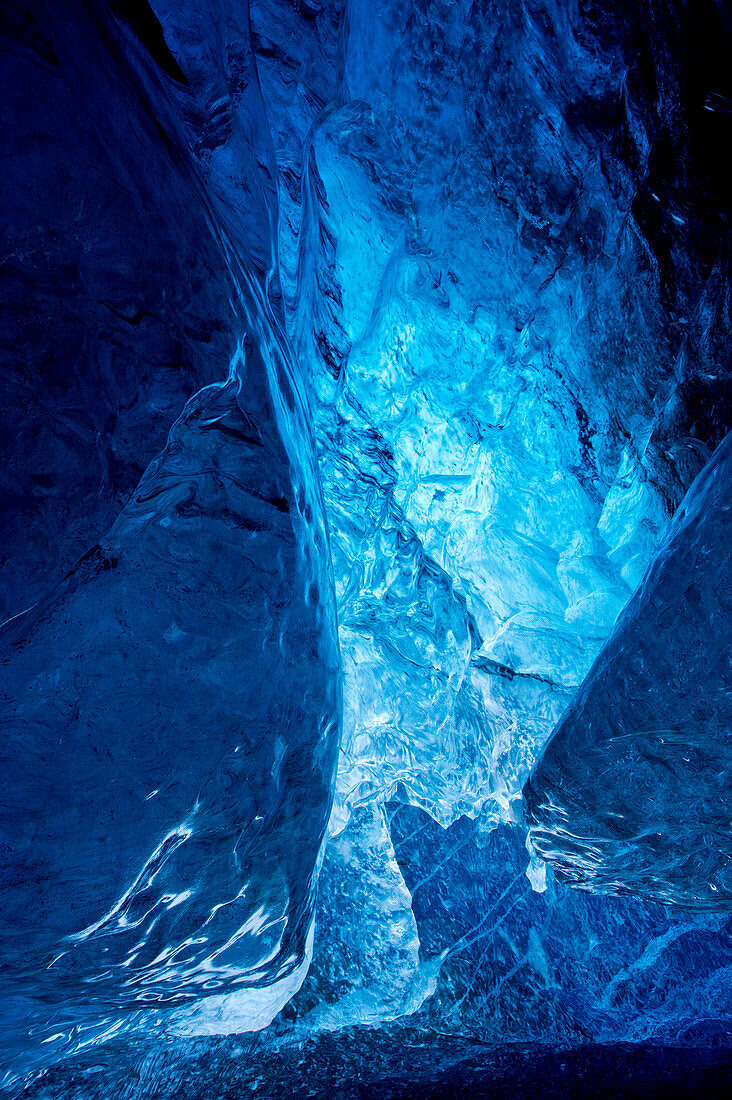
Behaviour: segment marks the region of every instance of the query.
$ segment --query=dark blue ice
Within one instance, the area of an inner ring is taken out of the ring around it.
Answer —
[[[60,1097],[223,1095],[227,1088],[276,1096],[353,1087],[433,1073],[453,1084],[463,1054],[509,1044],[731,1046],[729,600],[730,382],[730,14],[715,0],[383,0],[5,0],[0,15],[0,1012],[4,1083]],[[607,1054],[577,1054],[577,1066],[604,1064]]]

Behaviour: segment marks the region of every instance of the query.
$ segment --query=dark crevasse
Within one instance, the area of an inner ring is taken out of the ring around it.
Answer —
[[[173,0],[3,5],[3,570],[7,649],[4,826],[10,833],[3,960],[11,1071],[75,1056],[27,1095],[204,1095],[212,1088],[292,1095],[271,1067],[283,1066],[303,1096],[408,1076],[412,1047],[450,1065],[469,1044],[730,1043],[732,944],[722,871],[730,807],[722,703],[711,720],[730,620],[722,581],[701,550],[671,555],[685,512],[729,427],[729,14],[720,3],[449,0]],[[638,740],[633,710],[649,685],[664,717]],[[724,558],[724,517],[714,492],[698,520]],[[553,821],[546,825],[532,800],[551,764]],[[193,1040],[191,1034],[255,1029],[257,1039]],[[683,577],[699,568],[706,579],[692,608]],[[342,734],[334,777],[339,719],[338,646],[343,656]],[[591,738],[586,716],[626,738]],[[693,835],[695,869],[679,867]]]

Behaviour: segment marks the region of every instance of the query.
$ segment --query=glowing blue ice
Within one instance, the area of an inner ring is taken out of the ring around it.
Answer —
[[[722,649],[729,625],[720,477],[691,491],[697,518],[678,505],[728,430],[728,178],[723,168],[727,30],[720,6],[573,0],[301,0],[13,1],[3,13],[2,180],[2,568],[4,721],[0,954],[5,1045],[21,1069],[135,1031],[158,1058],[165,1038],[186,1062],[190,1034],[261,1029],[260,1050],[368,1024],[353,1043],[366,1060],[388,1031],[552,1043],[657,1039],[700,1042],[729,1026],[730,923],[723,913],[670,910],[727,908],[728,778]]]

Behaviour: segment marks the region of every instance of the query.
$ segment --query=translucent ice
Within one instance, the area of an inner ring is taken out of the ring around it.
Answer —
[[[553,866],[561,880],[594,892],[633,894],[696,909],[732,909],[732,592],[729,585],[732,562],[732,436],[728,436],[688,491],[646,575],[530,777],[523,793],[533,846]]]
[[[12,434],[12,456],[3,479],[3,553],[12,562],[3,596],[12,615],[0,632],[1,677],[0,920],[4,1069],[47,1060],[136,1024],[188,1034],[264,1027],[300,985],[310,957],[318,861],[332,800],[340,722],[340,665],[330,555],[307,401],[270,289],[272,237],[257,135],[228,127],[237,104],[262,117],[256,84],[247,84],[247,15],[218,39],[204,5],[187,15],[212,48],[197,70],[180,44],[175,47],[191,78],[181,73],[150,10],[139,25],[131,5],[72,4],[67,7],[12,4],[0,27],[12,90],[3,105],[8,182],[3,329],[5,443]],[[195,141],[208,86],[233,86],[219,137],[206,151]],[[228,203],[222,178],[228,150],[237,162],[250,201]],[[191,52],[198,40],[177,27]]]
[[[3,67],[0,370],[2,574],[8,733],[4,743],[5,929],[0,938],[4,1046],[36,1044],[39,1063],[143,1026],[150,1060],[138,1088],[159,1089],[154,1067],[164,1046],[185,1064],[190,1035],[260,1027],[259,1051],[320,1035],[342,1052],[346,1026],[363,1060],[400,1027],[508,1041],[571,1042],[706,1035],[729,1020],[729,925],[720,913],[674,914],[648,898],[596,897],[567,888],[526,842],[520,795],[537,757],[585,681],[690,485],[728,430],[728,174],[718,151],[726,149],[728,38],[722,6],[569,0],[9,0],[0,17]],[[692,790],[686,740],[660,740],[628,748],[662,806]],[[707,795],[726,765],[712,754],[697,760]],[[581,743],[602,827],[609,808]],[[675,860],[647,833],[662,879]],[[634,700],[630,675],[626,700],[609,699],[607,721]],[[338,681],[338,645],[344,657],[342,717]],[[676,677],[681,701],[697,690]],[[716,841],[697,853],[711,867]],[[662,677],[654,652],[643,667]]]
[[[153,463],[105,542],[87,555],[53,595],[8,623],[2,633],[4,709],[2,833],[1,954],[6,994],[61,1005],[86,998],[84,1016],[151,1007],[176,1008],[175,1027],[193,1031],[241,1028],[264,1026],[293,991],[292,974],[302,972],[314,904],[314,870],[330,808],[339,716],[338,652],[324,539],[314,488],[281,441],[272,397],[257,375],[263,366],[253,353],[249,371],[238,357],[227,383],[206,388],[186,405],[160,458]],[[247,1001],[246,990],[267,989]]]

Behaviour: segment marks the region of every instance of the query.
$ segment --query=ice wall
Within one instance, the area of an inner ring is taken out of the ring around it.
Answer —
[[[283,181],[280,247],[285,297],[301,355],[312,371],[324,485],[332,529],[346,679],[346,714],[338,800],[343,808],[398,792],[446,822],[482,806],[497,819],[506,818],[538,752],[641,577],[674,506],[721,436],[700,410],[699,388],[720,386],[723,361],[707,353],[716,328],[709,323],[703,373],[683,334],[710,312],[705,301],[668,306],[671,261],[656,262],[643,230],[639,189],[650,185],[656,91],[633,51],[643,44],[630,16],[569,6],[417,4],[348,5],[335,34],[339,6],[296,18],[287,8],[259,3],[252,8],[255,43]],[[671,194],[667,221],[683,200]],[[687,248],[686,270],[702,261]],[[681,145],[681,124],[669,139]]]
[[[140,982],[171,1007],[155,1018],[179,1032],[261,1026],[311,971],[262,1041],[274,1046],[359,1024],[434,1029],[498,1041],[702,1040],[729,1027],[730,925],[716,912],[688,918],[647,900],[588,897],[565,886],[526,848],[521,790],[659,549],[682,498],[729,429],[727,97],[729,22],[719,4],[553,2],[199,0],[12,2],[3,7],[3,406],[3,594],[7,642],[9,863],[8,1032],[25,1045],[38,966],[17,961],[21,934],[40,957],[55,937],[77,936],[43,982],[56,1007],[67,998],[47,1054],[97,1044],[135,1016]],[[69,904],[29,912],[31,882],[59,881]],[[21,788],[55,825],[42,844],[25,832]],[[74,813],[85,822],[72,879],[64,871]],[[339,726],[338,643],[344,660],[338,774],[330,784]],[[646,761],[666,806],[665,765]],[[182,1019],[205,985],[209,1010]],[[85,973],[104,994],[105,1007],[86,998]],[[29,744],[38,766],[15,786]],[[16,862],[25,852],[32,875],[25,886]]]
[[[732,903],[732,755],[730,697],[730,646],[732,635],[729,588],[732,491],[732,438],[728,436],[688,491],[647,574],[532,773],[524,793],[532,843],[564,881],[594,891],[643,896],[693,909],[728,910]]]
[[[260,0],[251,7],[254,42],[281,175],[280,261],[288,320],[312,379],[316,431],[332,538],[345,676],[344,732],[332,829],[353,858],[363,848],[363,808],[391,799],[421,808],[444,827],[475,816],[479,835],[522,818],[520,788],[644,574],[684,493],[722,438],[729,418],[728,275],[720,143],[727,126],[717,88],[724,84],[721,44],[730,33],[713,4],[682,12],[664,5],[448,4],[319,5],[299,11]],[[290,1009],[299,1020],[317,996],[351,1006],[354,995],[333,976],[316,942],[314,973]],[[332,951],[333,926],[352,967],[356,934],[348,906],[322,890],[320,919]],[[632,973],[655,938],[642,920],[639,940],[628,934],[621,965]],[[482,954],[460,956],[480,971],[475,988],[486,990]],[[570,948],[558,966],[573,989],[573,967]],[[563,1033],[551,1011],[544,1017],[544,1037]],[[662,1026],[651,1008],[637,1034]],[[350,988],[369,989],[368,962]],[[525,976],[517,940],[506,954]],[[415,961],[410,980],[417,989],[424,975]],[[538,885],[545,872],[533,862],[528,871]],[[419,930],[422,963],[433,957]],[[433,875],[425,854],[418,880]],[[392,905],[399,912],[402,887],[394,886]],[[447,966],[436,988],[451,988]],[[565,891],[551,905],[572,907]],[[598,974],[612,966],[603,951]],[[613,917],[601,906],[599,926]]]
[[[330,811],[340,725],[340,660],[329,548],[306,394],[270,288],[273,265],[271,176],[254,120],[264,117],[256,84],[247,82],[248,28],[244,9],[237,35],[223,22],[221,42],[205,20],[220,8],[187,10],[189,36],[203,26],[211,49],[197,71],[183,48],[174,62],[150,9],[140,25],[131,6],[12,6],[4,28],[11,96],[4,100],[8,251],[3,266],[6,445],[11,444],[5,499],[8,619],[0,633],[3,704],[0,897],[4,1066],[11,1071],[53,1059],[128,1028],[190,1034],[262,1028],[300,986],[309,960],[320,848]],[[233,91],[222,103],[221,56]],[[211,110],[222,125],[220,141],[208,130]],[[227,157],[237,186],[220,183]],[[236,129],[237,105],[247,125]]]

